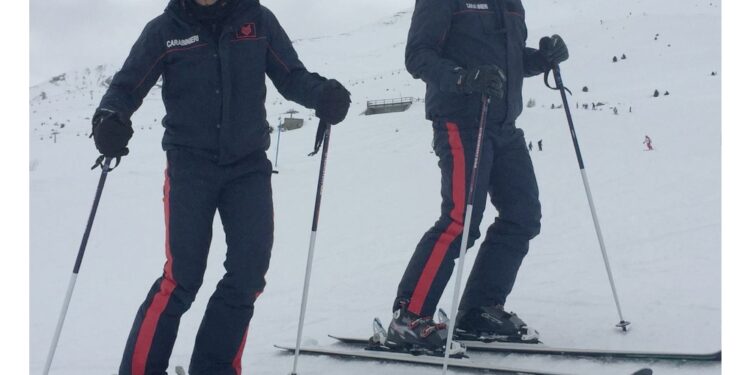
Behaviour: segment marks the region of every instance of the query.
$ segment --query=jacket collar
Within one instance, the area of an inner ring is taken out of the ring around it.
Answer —
[[[191,25],[197,25],[198,21],[189,12],[186,2],[195,0],[170,0],[164,12],[180,22]],[[227,24],[232,21],[234,15],[251,8],[260,6],[259,0],[229,0],[236,4],[232,5],[236,8],[233,10],[234,14],[229,15],[227,18]]]

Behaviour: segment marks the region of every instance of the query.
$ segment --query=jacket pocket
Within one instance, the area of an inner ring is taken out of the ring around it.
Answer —
[[[505,33],[506,29],[504,23],[500,20],[495,12],[492,11],[488,12],[483,12],[478,14],[484,33],[494,35]]]

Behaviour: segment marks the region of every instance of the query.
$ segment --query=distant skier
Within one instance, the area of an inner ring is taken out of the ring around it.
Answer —
[[[645,144],[647,148],[645,151],[653,151],[652,140],[648,135],[646,135],[644,140],[643,144]]]
[[[427,82],[426,111],[434,131],[434,146],[442,176],[442,202],[440,219],[422,237],[401,280],[393,307],[394,314],[387,333],[387,345],[397,350],[440,352],[445,349],[447,334],[445,325],[435,323],[432,318],[459,254],[462,231],[469,230],[469,247],[481,236],[479,228],[488,193],[492,203],[502,215],[496,218],[479,250],[456,318],[458,340],[484,337],[490,340],[535,341],[537,335],[517,316],[504,310],[506,299],[512,288],[520,265],[529,248],[529,240],[540,232],[541,211],[535,175],[523,131],[514,125],[523,108],[521,91],[523,79],[543,73],[568,58],[568,50],[560,35],[542,38],[539,50],[525,47],[526,37],[525,12],[520,0],[466,2],[462,0],[417,0],[406,48],[406,67],[413,76]],[[484,95],[492,98],[487,117],[487,131],[481,160],[471,228],[464,228],[464,214],[477,140],[477,128]]]
[[[164,13],[147,24],[120,71],[116,74],[93,117],[93,136],[97,149],[106,157],[120,157],[128,154],[127,144],[133,134],[131,117],[159,77],[163,77],[162,95],[166,111],[162,147],[166,150],[167,166],[163,191],[166,228],[166,262],[162,276],[157,279],[137,313],[124,352],[118,375],[154,375],[166,373],[181,317],[190,307],[202,283],[210,244],[215,213],[219,212],[226,237],[226,273],[210,299],[196,338],[189,370],[191,375],[240,375],[242,354],[255,301],[264,289],[273,240],[273,208],[271,186],[271,164],[266,155],[270,140],[264,104],[266,74],[285,98],[315,110],[324,123],[336,124],[345,118],[350,102],[349,93],[339,82],[308,72],[297,56],[291,42],[273,14],[256,0],[171,0]]]
[[[529,151],[533,151],[533,145],[532,141],[529,141],[528,147]]]
[[[537,144],[538,148],[539,151],[543,151],[543,147],[542,140],[539,140]]]

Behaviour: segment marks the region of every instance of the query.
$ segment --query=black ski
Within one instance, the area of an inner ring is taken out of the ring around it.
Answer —
[[[612,350],[572,348],[555,347],[539,344],[497,343],[499,342],[489,343],[477,341],[462,341],[468,350],[473,351],[525,354],[566,356],[575,357],[614,358],[631,359],[660,360],[699,361],[721,361],[721,351],[705,353],[692,353],[670,352]],[[329,335],[332,338],[342,343],[363,346],[368,344],[368,339],[362,338],[345,337]]]
[[[185,370],[182,366],[177,366],[176,365],[175,370],[176,375],[187,375],[187,374]]]
[[[322,355],[341,358],[363,360],[400,363],[439,367],[443,365],[443,358],[439,357],[423,355],[419,356],[408,354],[383,351],[369,351],[362,348],[358,349],[344,349],[332,347],[314,346],[301,346],[300,353],[312,355]],[[480,372],[488,372],[501,374],[522,375],[573,375],[566,373],[562,373],[550,370],[538,369],[517,368],[477,363],[467,358],[461,359],[450,359],[448,362],[450,368],[475,371]],[[643,368],[630,375],[652,375],[653,371],[647,368]],[[282,346],[276,345],[276,347],[290,353],[294,353],[295,349],[293,346]]]

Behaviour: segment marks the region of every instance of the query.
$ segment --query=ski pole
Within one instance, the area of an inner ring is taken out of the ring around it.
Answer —
[[[573,122],[570,108],[567,100],[566,89],[563,83],[560,71],[559,65],[552,67],[556,85],[556,89],[560,91],[568,122],[584,186],[595,228],[597,236],[614,299],[617,309],[620,321],[616,326],[624,331],[627,331],[627,326],[631,323],[623,319],[621,307],[607,253],[596,210],[594,204],[588,179]]]
[[[112,158],[107,157],[102,164],[101,159],[96,162],[101,165],[102,170],[92,207],[79,249],[63,304],[51,345],[47,357],[43,374],[48,375],[55,353],[74,289],[92,227],[104,186],[107,175],[111,170],[110,166]]]
[[[275,159],[274,164],[274,168],[277,168],[278,166],[278,161],[280,145],[281,129],[280,123],[278,127],[277,125],[277,130],[278,134],[277,135],[277,142]]]
[[[490,97],[484,96],[482,99],[483,103],[478,132],[477,141],[469,189],[469,193],[467,202],[461,243],[459,257],[459,262],[454,289],[450,316],[454,318],[449,320],[448,335],[446,343],[445,354],[443,364],[443,374],[446,374],[452,346],[453,332],[455,328],[455,318],[457,314],[459,297],[461,286],[465,257],[467,249],[472,217],[476,183],[478,178],[478,174],[482,148],[487,119],[487,114],[490,101]]]
[[[319,216],[322,197],[322,193],[330,139],[330,125],[325,123],[321,120],[319,124],[316,138],[315,151],[310,156],[314,155],[318,151],[322,137],[322,151],[314,210],[312,227],[309,246],[306,269],[298,326],[294,356],[293,368],[290,375],[297,375],[297,369],[306,310],[311,273],[316,240]]]

